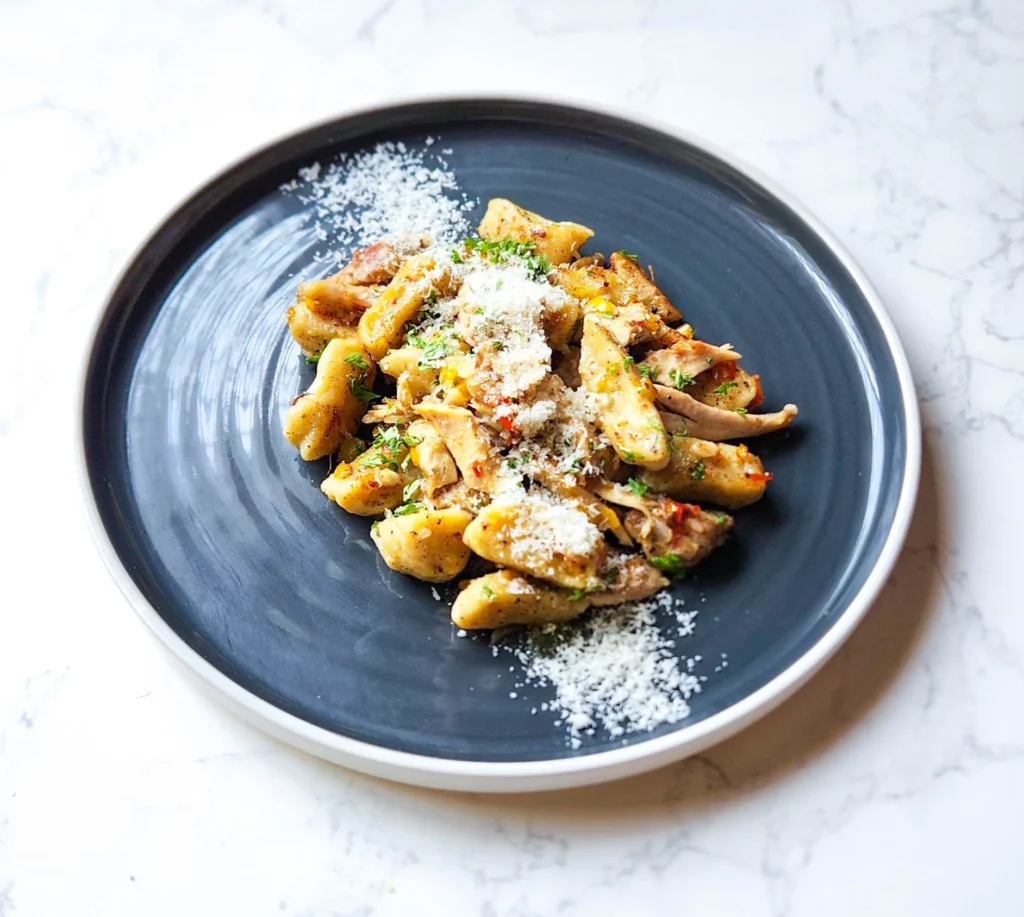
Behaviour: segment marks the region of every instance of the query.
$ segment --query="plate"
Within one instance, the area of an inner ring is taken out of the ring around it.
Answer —
[[[611,114],[547,101],[502,99],[438,99],[370,110],[315,126],[256,151],[196,192],[145,242],[112,293],[95,333],[83,380],[82,469],[92,528],[109,569],[146,625],[215,695],[264,729],[315,754],[376,775],[423,785],[479,791],[518,791],[584,784],[631,774],[692,754],[736,731],[788,696],[832,654],[862,617],[894,562],[908,525],[920,469],[919,424],[910,372],[890,320],[868,281],[826,230],[790,197],[731,156],[696,139]],[[733,343],[764,382],[767,409],[793,400],[802,410],[792,429],[757,441],[755,448],[775,477],[765,500],[737,515],[737,535],[674,591],[699,613],[695,634],[678,643],[680,655],[702,658],[697,672],[706,677],[687,720],[621,738],[598,732],[574,749],[544,706],[545,688],[515,689],[517,671],[484,637],[459,638],[446,618],[453,585],[436,601],[430,586],[388,571],[368,540],[368,520],[347,516],[319,493],[327,462],[303,463],[280,433],[284,410],[313,376],[287,334],[283,316],[299,276],[328,271],[313,259],[319,244],[296,196],[280,189],[301,167],[391,140],[419,149],[436,137],[463,192],[481,201],[499,195],[558,219],[579,221],[597,230],[589,250],[637,252],[704,340]]]

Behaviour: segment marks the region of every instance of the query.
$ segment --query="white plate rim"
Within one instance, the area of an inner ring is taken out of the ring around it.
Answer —
[[[556,95],[473,93],[409,95],[346,111],[293,130],[248,151],[175,204],[128,259],[106,296],[89,335],[78,376],[75,460],[89,533],[112,579],[148,629],[205,691],[244,719],[285,742],[321,758],[376,777],[429,788],[484,793],[512,793],[572,788],[618,779],[648,771],[698,753],[730,737],[774,709],[803,685],[831,658],[865,616],[886,581],[902,549],[915,507],[921,468],[921,427],[916,393],[907,357],[890,315],[864,271],[831,231],[785,188],[731,152],[678,127],[609,106]],[[254,695],[209,663],[177,635],[144,596],[120,560],[101,518],[88,475],[84,429],[86,383],[91,356],[111,299],[139,255],[148,247],[167,219],[195,194],[255,155],[296,134],[349,117],[369,116],[395,106],[457,102],[527,103],[568,106],[589,114],[615,117],[670,136],[707,153],[732,167],[784,203],[823,241],[853,279],[878,321],[895,365],[906,424],[906,446],[902,485],[892,523],[876,562],[857,593],[817,642],[792,664],[766,684],[719,713],[664,736],[577,757],[514,762],[492,762],[442,758],[400,751],[347,737],[308,722]]]

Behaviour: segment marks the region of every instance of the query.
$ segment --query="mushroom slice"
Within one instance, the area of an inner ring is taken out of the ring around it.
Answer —
[[[763,414],[740,413],[705,405],[683,392],[660,385],[655,385],[658,401],[671,411],[685,419],[685,433],[694,438],[718,441],[751,437],[773,432],[787,427],[798,414],[798,407],[793,404],[787,404],[778,412]]]

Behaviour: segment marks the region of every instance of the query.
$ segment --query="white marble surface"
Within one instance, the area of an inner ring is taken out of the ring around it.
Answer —
[[[10,0],[0,6],[0,167],[4,182],[0,243],[9,322],[0,380],[0,916],[19,915],[504,915],[912,915],[1021,915],[1018,874],[1024,858],[1024,618],[1021,597],[1024,429],[1024,6],[1017,0],[919,0],[634,2],[631,16],[610,0],[506,4],[417,0],[313,5],[274,0],[64,3]],[[346,108],[413,92],[548,90],[628,106],[686,127],[733,149],[791,188],[834,229],[876,281],[904,338],[918,383],[926,431],[923,487],[907,550],[881,600],[841,654],[794,699],[754,728],[695,760],[619,785],[527,798],[475,798],[397,787],[342,771],[279,745],[212,706],[174,671],[120,598],[87,541],[71,465],[73,376],[86,333],[119,266],[169,206],[209,174],[262,140]]]

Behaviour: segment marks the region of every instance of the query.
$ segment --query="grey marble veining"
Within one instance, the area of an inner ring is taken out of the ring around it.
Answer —
[[[482,915],[707,913],[780,916],[1019,914],[1014,883],[1024,811],[1024,631],[1019,582],[1024,454],[1024,6],[1014,1],[941,4],[919,1],[773,4],[637,2],[629,15],[613,2],[473,4],[465,0],[407,0],[323,6],[208,0],[171,4],[101,1],[83,6],[24,1],[0,8],[0,158],[6,185],[0,234],[11,331],[0,368],[0,500],[4,541],[0,613],[0,915],[80,914]],[[674,768],[611,786],[524,798],[474,798],[397,787],[345,772],[286,749],[222,713],[186,683],[142,630],[101,567],[84,531],[71,464],[73,396],[81,349],[110,282],[142,237],[183,194],[251,146],[308,121],[404,94],[466,90],[555,93],[623,106],[686,128],[734,150],[787,186],[831,226],[876,282],[904,339],[920,393],[926,434],[922,495],[905,552],[875,609],[839,655],[790,702],[738,737]]]

